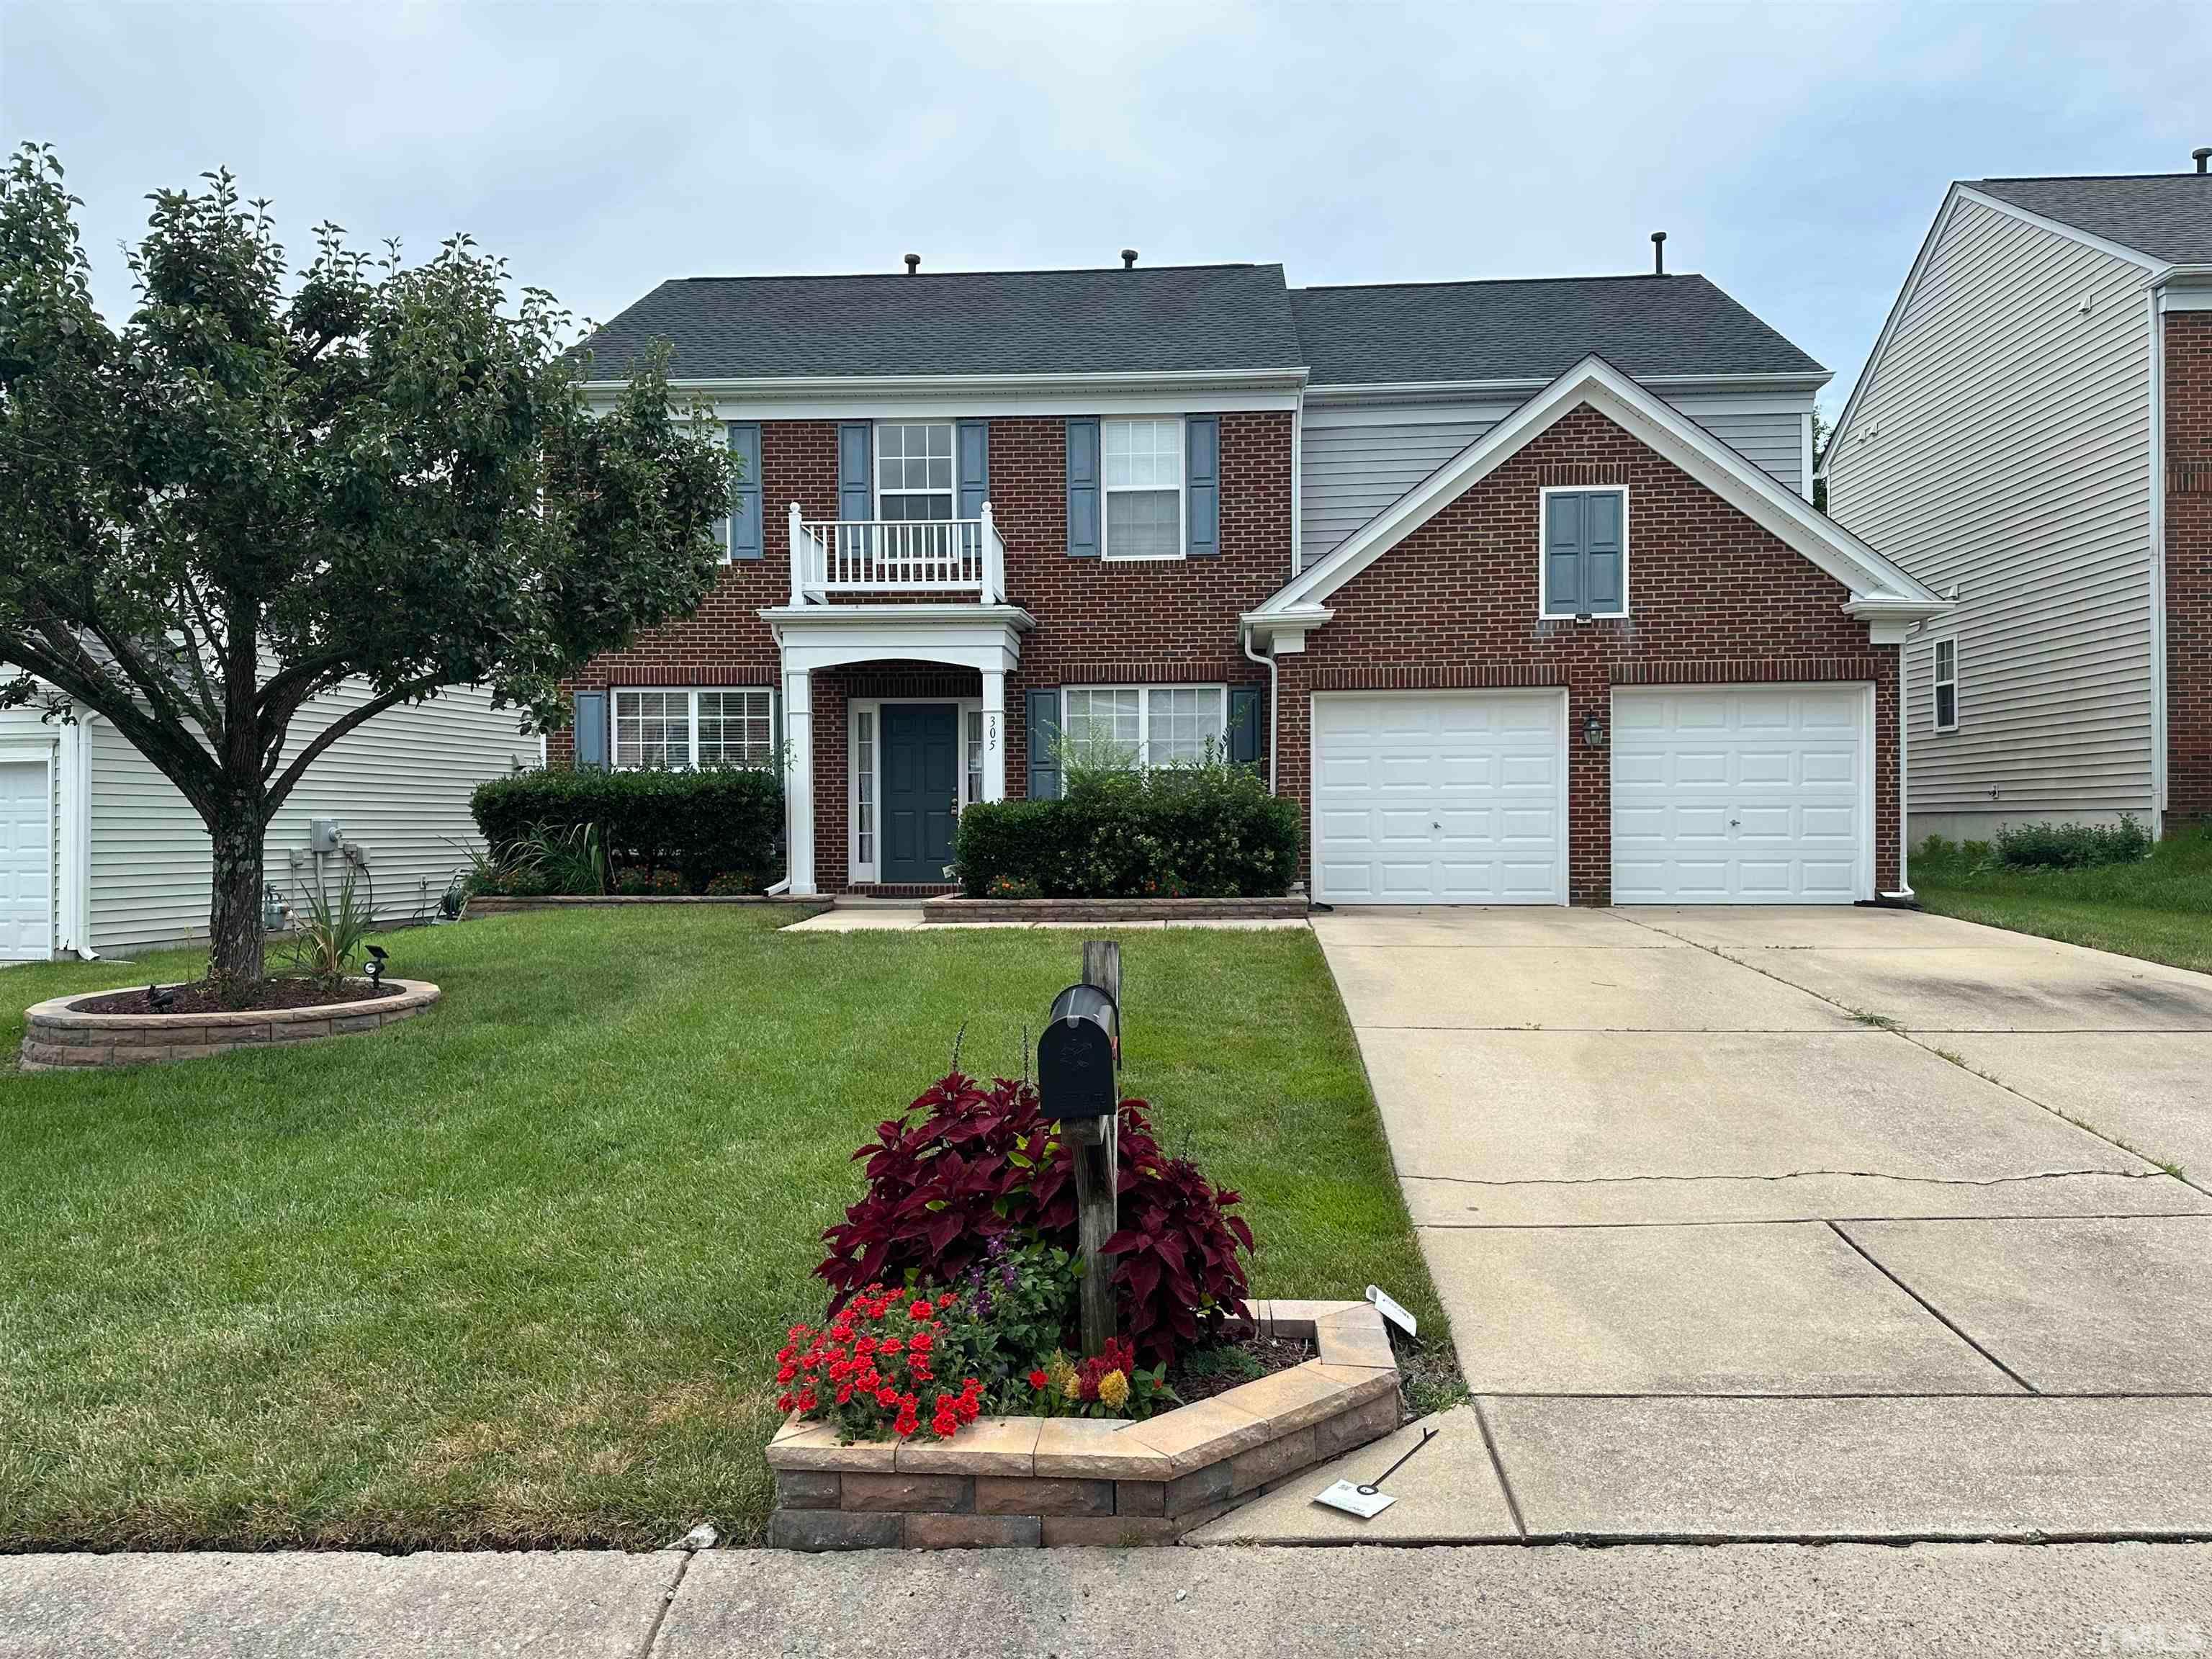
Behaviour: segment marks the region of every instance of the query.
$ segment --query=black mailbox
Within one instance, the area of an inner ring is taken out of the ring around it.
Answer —
[[[1111,996],[1100,987],[1079,983],[1064,989],[1054,1000],[1038,1046],[1038,1089],[1045,1115],[1054,1121],[1113,1116],[1118,1109],[1118,1011]]]

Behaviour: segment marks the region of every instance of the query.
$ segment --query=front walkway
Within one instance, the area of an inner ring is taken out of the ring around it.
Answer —
[[[1404,1187],[1476,1401],[1393,1485],[1404,1489],[1396,1524],[1321,1522],[1309,1504],[1270,1498],[1209,1528],[1209,1541],[1326,1537],[1709,1539],[2165,1537],[2212,1534],[2212,979],[1936,917],[1888,910],[1345,911],[1315,922],[1360,1041]]]

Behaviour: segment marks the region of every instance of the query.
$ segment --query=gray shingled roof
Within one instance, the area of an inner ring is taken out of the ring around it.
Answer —
[[[2165,261],[2180,264],[2212,263],[2212,175],[2186,173],[2134,176],[1996,179],[1966,181],[1972,189]]]
[[[1294,290],[1291,298],[1314,386],[1464,380],[1549,380],[1594,351],[1631,376],[1822,373],[1821,366],[1701,276],[1680,275],[1317,288]]]
[[[589,337],[594,379],[618,378],[651,338],[671,341],[673,379],[1140,373],[1293,368],[1304,362],[1279,264],[1228,265],[874,276],[695,278],[665,282]]]

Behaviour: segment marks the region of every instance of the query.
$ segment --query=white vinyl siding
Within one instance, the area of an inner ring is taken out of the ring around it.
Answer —
[[[1828,466],[1831,512],[1940,593],[1957,584],[1960,604],[1945,628],[1972,674],[1972,719],[1936,741],[1930,650],[1918,645],[1903,653],[1912,812],[1975,811],[2033,815],[2148,811],[2153,807],[2148,326],[2140,267],[1963,198],[1939,236]]]
[[[1311,409],[1305,415],[1300,449],[1301,546],[1303,561],[1310,565],[1491,429],[1514,405],[1492,402],[1466,407]],[[1814,403],[1808,394],[1706,395],[1665,399],[1796,493],[1804,494],[1805,419]]]
[[[515,709],[495,709],[486,690],[462,687],[422,705],[390,709],[342,738],[318,759],[276,816],[266,836],[267,881],[295,899],[312,874],[312,862],[294,869],[289,854],[307,848],[310,817],[337,817],[348,839],[368,848],[378,915],[404,921],[435,899],[480,840],[467,806],[476,784],[538,762],[538,740],[520,733]],[[212,871],[209,840],[201,821],[166,779],[107,724],[95,717],[82,727],[90,745],[90,945],[109,955],[205,938]],[[341,712],[368,700],[368,689],[356,681],[311,702],[294,726],[286,761]]]

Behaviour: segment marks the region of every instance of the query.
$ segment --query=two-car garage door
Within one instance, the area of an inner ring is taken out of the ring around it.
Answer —
[[[1621,688],[1612,696],[1612,892],[1615,903],[1822,903],[1871,897],[1869,702],[1859,685]],[[1330,903],[1565,903],[1567,895],[1568,744],[1565,693],[1553,690],[1316,696],[1313,704],[1314,873],[1316,897]]]

